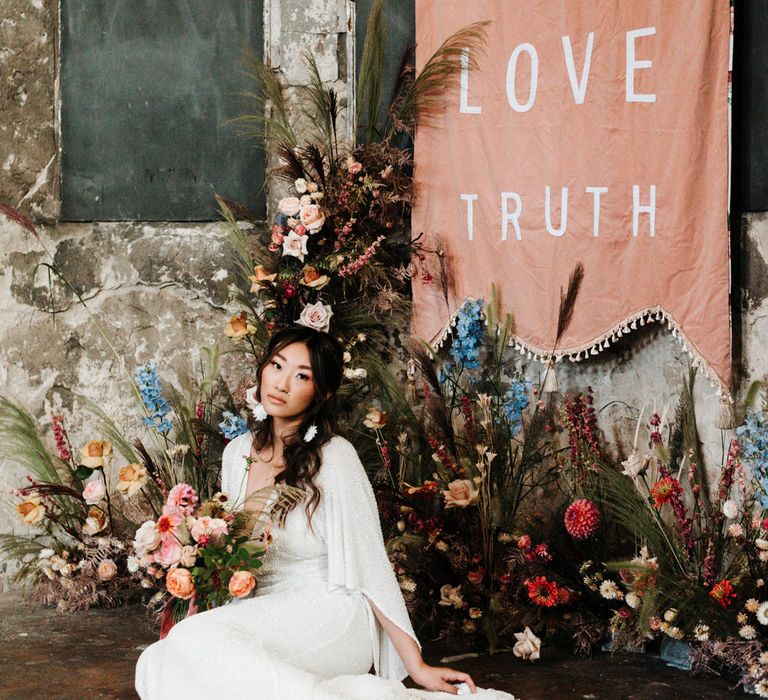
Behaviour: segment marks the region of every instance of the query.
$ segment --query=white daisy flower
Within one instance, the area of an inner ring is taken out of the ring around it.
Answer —
[[[768,665],[768,652],[762,652],[758,658],[759,663],[762,665]]]
[[[723,503],[722,508],[722,512],[726,518],[733,519],[738,515],[738,506],[734,500],[729,499]]]
[[[760,603],[760,604],[756,612],[758,622],[762,625],[768,625],[768,601]]]
[[[768,698],[768,680],[760,680],[754,687],[754,688],[758,695],[763,698]]]
[[[750,640],[754,639],[757,635],[756,629],[751,625],[743,625],[739,631],[739,635],[746,640]]]
[[[749,598],[745,603],[745,608],[748,612],[752,613],[756,613],[759,607],[759,601],[754,598]]]
[[[599,590],[602,597],[610,600],[623,598],[623,594],[619,589],[616,583],[610,580],[606,580],[601,583]]]
[[[709,639],[710,629],[708,625],[702,623],[698,623],[694,629],[694,636],[697,641],[706,641]]]

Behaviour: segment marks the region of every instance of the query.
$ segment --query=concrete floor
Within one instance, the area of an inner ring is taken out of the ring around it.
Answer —
[[[0,699],[60,698],[70,700],[101,698],[135,700],[133,673],[135,662],[142,649],[156,639],[156,632],[141,607],[113,610],[93,610],[86,613],[64,614],[27,603],[18,593],[0,595]],[[553,700],[563,697],[591,700],[668,700],[680,698],[703,700],[722,698],[747,697],[740,691],[731,691],[726,680],[694,678],[686,673],[674,670],[649,655],[598,655],[589,661],[549,647],[544,643],[542,660],[534,664],[524,662],[507,653],[461,661],[451,665],[471,673],[478,685],[493,687],[513,693],[522,700]],[[425,655],[432,663],[447,651],[443,648],[427,648]],[[452,649],[452,653],[461,653],[462,649]]]

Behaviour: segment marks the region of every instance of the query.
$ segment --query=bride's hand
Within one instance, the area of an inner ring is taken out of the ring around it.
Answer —
[[[452,694],[458,694],[458,688],[451,683],[466,683],[472,693],[476,693],[476,688],[474,682],[468,674],[450,668],[442,667],[436,667],[423,664],[420,668],[411,674],[413,681],[428,690],[435,691],[440,691]]]

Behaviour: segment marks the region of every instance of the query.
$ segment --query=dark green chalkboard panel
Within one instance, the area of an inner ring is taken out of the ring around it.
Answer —
[[[240,136],[228,120],[248,110],[248,105],[238,93],[254,87],[242,74],[244,50],[249,47],[262,56],[263,36],[262,1],[248,0],[61,0],[62,26],[61,84],[62,104],[62,218],[66,220],[164,220],[187,221],[217,219],[214,191],[245,204],[258,213],[264,213],[264,200],[258,194],[264,178],[264,155],[255,142]]]
[[[387,33],[385,45],[385,55],[382,96],[379,124],[386,113],[386,108],[390,104],[392,93],[405,52],[415,45],[415,0],[387,0],[384,7],[383,15]],[[362,58],[363,46],[366,34],[369,16],[373,0],[356,0],[356,63],[358,74]],[[358,134],[358,140],[364,140],[365,130]]]

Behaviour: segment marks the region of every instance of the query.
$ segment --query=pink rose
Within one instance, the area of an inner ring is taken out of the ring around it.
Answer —
[[[247,571],[237,571],[231,577],[228,588],[231,595],[235,597],[240,598],[247,596],[253,589],[256,583],[253,574]]]
[[[104,559],[99,565],[97,571],[99,578],[103,581],[108,581],[114,578],[117,573],[117,565],[110,559]]]
[[[271,241],[273,245],[282,245],[284,238],[284,230],[280,225],[275,224],[272,228],[271,233]]]
[[[302,207],[299,214],[300,221],[310,233],[316,233],[321,229],[325,222],[325,217],[318,205],[314,204],[309,204]]]
[[[448,490],[442,492],[445,499],[445,508],[458,507],[466,507],[475,503],[479,498],[479,494],[472,480],[466,479],[461,480],[454,480],[448,484]]]
[[[295,197],[287,197],[282,199],[278,203],[278,208],[280,212],[290,217],[294,216],[300,211],[300,200]]]
[[[283,239],[283,256],[293,256],[304,262],[304,256],[308,253],[307,244],[307,237],[298,235],[293,230]]]
[[[167,567],[174,565],[179,563],[183,553],[182,545],[173,537],[169,537],[164,540],[159,548],[154,554],[154,558],[155,562]]]
[[[328,332],[333,311],[330,305],[323,304],[321,301],[316,303],[306,305],[302,311],[300,317],[296,322],[301,325],[309,327],[322,332]]]
[[[177,511],[186,516],[192,514],[199,499],[194,489],[189,484],[181,483],[173,487],[169,493],[166,502],[167,508],[172,511]]]
[[[184,568],[175,568],[169,572],[166,578],[166,586],[169,592],[175,597],[182,599],[187,599],[191,598],[195,590],[194,585],[190,571]]]
[[[353,161],[348,164],[348,172],[353,175],[358,174],[362,169],[362,164],[356,161]]]

